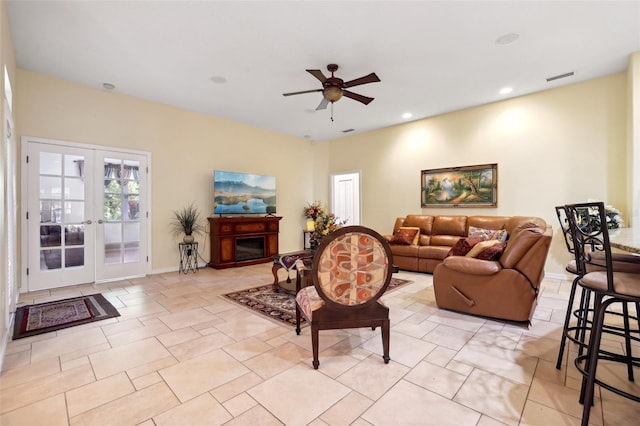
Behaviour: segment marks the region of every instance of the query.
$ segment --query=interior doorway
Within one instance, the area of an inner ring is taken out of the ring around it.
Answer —
[[[360,172],[349,172],[347,173],[333,174],[331,187],[332,195],[332,203],[331,210],[339,219],[347,221],[345,225],[360,225],[361,221],[360,212],[361,199],[360,201]]]

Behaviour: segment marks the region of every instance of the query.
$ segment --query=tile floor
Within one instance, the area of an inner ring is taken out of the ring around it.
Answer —
[[[101,292],[120,310],[120,317],[10,342],[0,377],[0,425],[15,425],[371,425],[382,426],[395,425],[579,425],[582,408],[578,401],[580,377],[573,366],[574,346],[560,371],[554,367],[570,282],[546,279],[532,325],[527,327],[439,310],[435,304],[431,275],[401,272],[396,276],[414,281],[384,296],[392,317],[391,363],[383,365],[379,330],[321,331],[320,370],[312,370],[309,330],[297,337],[292,327],[277,324],[219,297],[225,293],[270,282],[271,264],[224,270],[203,269],[195,274],[169,273],[99,285],[86,285],[21,295],[21,305]],[[599,389],[591,417],[593,425],[639,425],[640,405]],[[624,384],[638,391],[638,386],[626,381],[619,368],[601,368],[610,377],[622,377]],[[620,346],[615,340],[607,340],[607,345]]]

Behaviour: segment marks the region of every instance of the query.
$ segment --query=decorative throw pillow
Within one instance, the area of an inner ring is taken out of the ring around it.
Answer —
[[[473,237],[467,238],[460,238],[456,243],[450,250],[447,256],[464,256],[477,244],[485,240],[481,238]]]
[[[420,228],[416,227],[399,227],[395,233],[390,241],[390,244],[409,245],[417,245],[419,238]]]
[[[499,244],[496,244],[486,249],[477,255],[476,259],[495,261],[499,260],[506,247],[506,242],[499,242]]]
[[[493,240],[506,241],[507,237],[507,231],[503,229],[501,230],[497,230],[481,228],[470,226],[468,234],[469,237],[477,237],[482,238],[485,240]]]
[[[501,241],[497,240],[488,240],[486,241],[482,241],[474,245],[471,249],[465,256],[468,257],[476,257],[488,248],[501,243]]]

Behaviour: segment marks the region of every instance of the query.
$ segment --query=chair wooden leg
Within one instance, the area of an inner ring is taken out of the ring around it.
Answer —
[[[319,354],[319,331],[317,327],[312,323],[311,326],[312,341],[313,359],[313,365],[314,369],[318,369],[319,365],[318,352]]]
[[[381,328],[382,339],[383,345],[383,359],[385,364],[388,364],[390,360],[389,354],[390,344],[390,322],[388,319],[383,321]]]
[[[297,335],[300,335],[301,331],[300,325],[301,319],[301,314],[300,309],[296,301],[296,328],[295,330]]]

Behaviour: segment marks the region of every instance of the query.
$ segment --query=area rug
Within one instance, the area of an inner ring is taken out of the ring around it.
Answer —
[[[117,309],[100,294],[91,295],[38,304],[22,306],[17,308],[16,312],[13,338],[14,340],[58,330],[82,324],[119,316]]]
[[[227,299],[230,300],[276,321],[284,323],[288,325],[295,326],[296,322],[295,313],[295,295],[284,292],[273,292],[273,284],[269,284],[222,295]],[[401,286],[412,282],[412,281],[395,278],[392,278],[386,292],[388,292]],[[304,325],[307,321],[301,317],[301,324]]]

